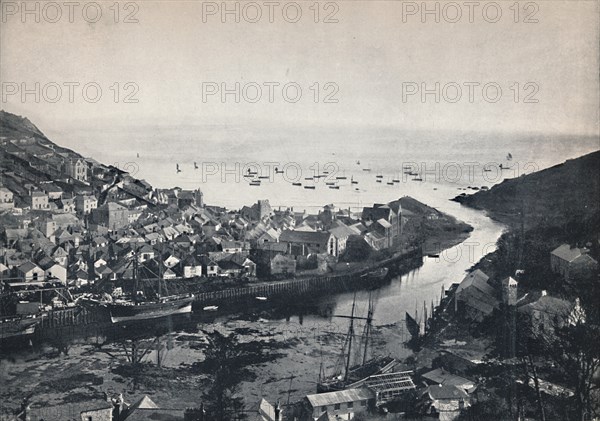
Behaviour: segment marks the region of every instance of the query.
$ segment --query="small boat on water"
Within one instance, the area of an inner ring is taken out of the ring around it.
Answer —
[[[302,186],[302,183],[298,182],[293,182],[292,185],[295,186]]]
[[[307,185],[309,186],[305,185],[304,188],[307,189],[311,189],[313,190],[317,187],[309,185]]]
[[[382,180],[381,179],[377,179],[376,182],[378,183],[382,183]]]
[[[366,273],[360,276],[364,279],[379,280],[383,280],[388,275],[389,271],[390,270],[386,267],[382,267]]]
[[[376,175],[377,180],[378,179],[382,179],[383,177],[383,175]]]
[[[262,296],[258,296],[254,298],[257,300],[260,301],[267,301],[267,297]]]
[[[352,176],[351,180],[351,184],[358,184],[358,181],[355,181]]]
[[[271,178],[267,175],[262,175],[257,178],[261,179],[267,179]]]
[[[305,177],[305,180],[312,180],[315,178],[313,177]]]
[[[411,180],[415,181],[423,181],[423,178],[419,177],[416,177]]]
[[[336,185],[330,185],[329,187],[330,189],[334,189],[339,190],[340,188],[340,186]]]
[[[395,183],[400,183],[400,180],[398,179],[393,179],[392,182]]]
[[[328,186],[333,186],[337,183],[333,182],[326,182],[325,184]]]
[[[214,305],[210,305],[212,306],[206,306],[202,309],[205,311],[213,312],[218,310],[218,306]]]
[[[432,258],[439,258],[439,254],[428,254],[427,257]]]
[[[261,186],[261,182],[259,181],[252,181],[248,184],[251,186]]]
[[[370,168],[363,168],[363,171],[368,172],[372,171],[371,170]]]

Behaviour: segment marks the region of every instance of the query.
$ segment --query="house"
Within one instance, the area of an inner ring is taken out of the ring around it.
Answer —
[[[260,402],[258,411],[260,416],[259,420],[264,421],[282,421],[283,417],[282,411],[278,401],[275,406],[271,404],[263,398]]]
[[[13,193],[12,191],[5,187],[0,187],[0,209],[10,209],[14,207],[14,200]]]
[[[50,258],[46,258],[39,262],[40,269],[44,270],[44,274],[46,279],[56,279],[65,285],[67,284],[67,270],[66,266],[61,265]]]
[[[79,158],[70,159],[65,161],[64,168],[65,173],[70,177],[74,179],[79,181],[86,182],[87,180],[87,164],[83,159]]]
[[[360,235],[360,231],[354,228],[348,226],[340,221],[334,221],[332,224],[332,228],[329,229],[329,232],[335,237],[336,241],[336,255],[340,256],[339,255],[343,254],[346,248],[348,238],[353,235]]]
[[[44,193],[40,191],[32,191],[27,198],[27,203],[32,210],[48,210],[50,209],[48,200],[48,196]]]
[[[17,272],[18,276],[21,280],[26,282],[29,281],[35,282],[36,281],[43,281],[45,277],[45,273],[44,270],[32,262],[31,261],[27,261],[22,264],[17,268]]]
[[[581,278],[586,278],[598,270],[598,262],[590,256],[585,249],[574,247],[567,244],[563,244],[552,251],[550,257],[551,269],[553,272],[561,275],[565,281]]]
[[[470,406],[470,399],[468,394],[460,388],[454,385],[439,385],[429,386],[422,395],[418,405],[422,414],[437,417],[441,421],[451,421],[457,418],[461,412]]]
[[[279,241],[288,245],[288,254],[306,256],[312,253],[326,253],[338,257],[336,243],[336,239],[331,233],[322,231],[318,232],[311,232],[284,230],[281,234]]]
[[[190,255],[181,262],[183,270],[183,278],[189,278],[198,277],[202,276],[202,260],[194,255]]]
[[[63,190],[59,187],[56,185],[52,183],[46,183],[41,185],[41,189],[48,195],[49,200],[58,200],[62,198]]]
[[[97,204],[98,204],[97,200],[94,196],[90,195],[79,195],[75,197],[75,208],[78,213],[83,215],[90,214],[93,210],[97,208]]]
[[[75,213],[76,211],[75,199],[73,198],[67,197],[63,197],[57,202],[58,206],[58,209],[65,213]]]
[[[382,224],[381,220],[386,221],[389,227],[386,226],[386,232],[387,240],[390,245],[394,243],[400,236],[402,232],[402,211],[399,200],[385,204],[375,204],[371,207],[364,207],[361,216],[362,223],[368,226],[377,221],[381,226]]]
[[[153,247],[151,245],[145,244],[138,251],[137,249],[138,262],[141,263],[147,261],[151,259],[154,259],[155,255],[155,251]]]
[[[129,210],[123,206],[113,202],[110,202],[93,210],[92,216],[95,223],[106,227],[110,230],[117,230],[126,226],[129,224]]]
[[[68,421],[72,420],[83,421],[113,421],[113,404],[107,400],[95,399],[77,403],[73,403],[51,406],[44,404],[37,407],[36,404],[27,406],[20,415],[20,419],[31,421]]]
[[[219,271],[220,271],[218,264],[212,259],[205,255],[201,255],[203,256],[199,256],[202,266],[202,271],[206,276],[211,277],[219,275]]]
[[[230,259],[224,259],[217,262],[219,269],[219,274],[223,276],[233,277],[237,277],[241,275],[244,270],[244,266]]]
[[[268,200],[258,200],[255,204],[250,207],[245,206],[240,210],[240,214],[245,220],[252,221],[259,221],[265,218],[272,217],[273,213],[272,209]]]
[[[546,291],[541,291],[539,298],[534,301],[520,305],[517,309],[518,312],[529,320],[533,332],[551,332],[556,328],[571,325],[575,325],[580,322],[585,322],[585,313],[578,298],[572,302],[560,298],[549,296]]]
[[[277,254],[270,262],[271,275],[292,275],[296,273],[296,261],[293,257]]]
[[[477,269],[466,276],[457,288],[455,292],[455,310],[463,314],[466,318],[477,321],[481,321],[499,307],[499,301],[495,289],[488,283],[489,277],[479,269]]]
[[[244,242],[238,241],[231,241],[227,240],[221,242],[221,245],[223,252],[230,253],[238,253],[243,251],[245,247],[245,246]]]
[[[377,251],[385,249],[389,243],[389,239],[383,234],[379,232],[374,230],[375,231],[367,232],[364,236],[364,238],[367,243],[372,249]]]
[[[185,416],[185,410],[181,409],[172,409],[160,408],[153,400],[146,395],[130,405],[121,402],[117,402],[118,408],[116,411],[119,415],[118,419],[121,421],[145,421],[152,420],[175,421],[183,421],[187,419]]]
[[[437,368],[421,375],[425,382],[430,385],[444,385],[449,386],[451,385],[456,386],[467,393],[471,393],[475,388],[475,382],[451,373],[443,368]]]
[[[345,420],[351,420],[358,413],[365,412],[372,407],[375,397],[373,392],[367,388],[357,388],[325,393],[306,395],[305,402],[313,420],[318,420],[325,412],[329,415],[338,416]]]

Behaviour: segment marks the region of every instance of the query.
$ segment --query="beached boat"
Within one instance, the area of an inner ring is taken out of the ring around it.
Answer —
[[[148,300],[138,294],[137,266],[138,258],[136,253],[133,258],[134,266],[133,272],[134,280],[133,290],[129,298],[110,301],[103,301],[102,304],[109,310],[112,322],[117,323],[129,321],[142,320],[159,318],[182,314],[188,314],[192,312],[192,302],[195,300],[193,294],[177,295],[163,295],[162,292],[166,288],[166,284],[163,286],[164,281],[161,270],[159,268],[158,285],[158,290],[156,294],[156,298],[152,300]]]
[[[208,311],[213,312],[218,310],[218,306],[214,305],[210,305],[212,306],[206,306],[202,309],[205,311]]]
[[[25,337],[33,334],[41,319],[36,316],[12,316],[0,319],[0,340],[11,339],[15,339],[19,337]]]
[[[326,375],[322,365],[320,369],[319,378],[317,385],[317,392],[322,393],[334,391],[338,391],[351,388],[353,384],[361,382],[374,375],[390,372],[398,363],[397,359],[387,356],[378,356],[369,358],[369,343],[372,325],[374,307],[371,295],[369,297],[369,305],[366,317],[361,317],[355,316],[356,296],[355,294],[350,317],[341,315],[335,317],[349,318],[349,328],[340,354],[333,373]],[[355,335],[355,320],[364,320],[365,322],[362,335]],[[356,364],[352,364],[352,358],[357,355],[359,356],[360,362]],[[358,349],[353,349],[353,345],[357,345]],[[358,344],[353,343],[358,340]]]

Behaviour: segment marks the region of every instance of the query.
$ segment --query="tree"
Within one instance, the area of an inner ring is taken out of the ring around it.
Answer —
[[[574,396],[574,411],[577,420],[584,421],[598,415],[600,404],[594,397],[595,391],[600,390],[600,385],[595,377],[600,368],[600,326],[597,309],[590,307],[585,310],[577,305],[568,312],[556,311],[541,320],[552,322],[542,329],[530,321],[522,326],[526,331],[527,352],[523,356],[527,370],[532,376],[539,401],[540,414],[543,418],[543,410],[537,376],[533,363],[532,350],[537,349],[537,354],[550,361],[559,368],[567,386],[573,388]]]
[[[203,394],[203,401],[209,418],[216,421],[225,421],[245,419],[246,417],[243,411],[243,399],[235,396],[240,381],[248,373],[245,367],[249,360],[261,352],[254,348],[248,343],[240,343],[235,333],[224,335],[215,329],[213,332],[203,331],[207,336],[208,345],[205,354],[205,359],[199,365],[203,372],[209,375],[211,379],[208,389]]]

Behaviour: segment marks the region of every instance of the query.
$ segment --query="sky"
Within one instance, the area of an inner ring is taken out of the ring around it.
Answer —
[[[28,117],[47,134],[71,128],[98,132],[153,124],[168,127],[183,125],[272,128],[303,127],[351,128],[388,127],[404,130],[575,135],[598,135],[599,98],[599,10],[598,1],[478,1],[472,10],[465,2],[418,2],[363,0],[332,1],[214,2],[172,0],[123,2],[74,2],[71,10],[64,2],[16,2],[1,0],[0,31],[0,80],[2,84],[1,109]],[[239,103],[234,94],[220,95],[223,88],[235,91],[239,82]],[[24,88],[38,93],[23,96]]]

